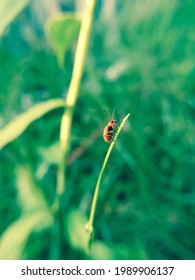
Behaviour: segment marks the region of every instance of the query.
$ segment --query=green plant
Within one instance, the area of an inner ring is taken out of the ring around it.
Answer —
[[[88,246],[89,251],[91,251],[92,240],[94,232],[94,226],[93,228],[95,212],[96,208],[99,191],[100,186],[103,174],[107,164],[109,158],[115,143],[120,132],[125,123],[130,115],[131,114],[127,114],[127,115],[123,120],[118,128],[110,145],[106,154],[101,170],[98,177],[92,202],[90,214],[88,223],[85,226],[86,231],[89,233],[89,237]]]
[[[95,7],[95,0],[91,1],[91,0],[87,2],[86,7],[85,13],[84,13],[80,31],[74,63],[72,77],[70,84],[69,89],[67,93],[65,105],[65,110],[61,122],[60,137],[61,157],[58,170],[57,183],[57,196],[60,200],[61,195],[64,193],[66,184],[66,171],[67,161],[69,150],[71,128],[74,110],[78,96],[78,92],[83,72],[84,65],[88,44],[90,31],[92,23],[94,7]]]
[[[42,1],[2,0],[0,7],[0,144],[1,148],[0,153],[0,257],[6,259],[103,259],[195,259],[195,230],[193,225],[195,217],[194,180],[194,137],[195,133],[194,118],[194,83],[195,79],[194,64],[195,56],[193,38],[195,5],[193,1],[146,0],[124,1],[99,1],[94,12],[94,18],[82,78],[73,111],[69,120],[71,127],[65,165],[65,175],[58,170],[62,157],[59,136],[63,112],[66,108],[66,98],[72,76],[72,67],[77,46],[76,39],[80,29],[82,16],[79,12],[81,1],[58,0],[45,7]],[[118,117],[124,116],[124,112],[131,112],[131,121],[127,121],[117,140],[101,180],[94,218],[94,237],[90,256],[87,250],[90,235],[84,228],[90,213],[95,183],[100,173],[102,161],[108,149],[102,138],[102,132],[106,122],[102,109],[106,109],[111,112],[117,105]],[[57,173],[65,177],[65,188],[60,190],[57,180]]]
[[[57,177],[56,197],[51,213],[45,200],[40,192],[36,193],[36,187],[33,183],[30,189],[28,191],[28,195],[33,197],[35,192],[34,204],[32,205],[33,215],[30,211],[30,206],[26,214],[18,220],[4,233],[0,247],[1,258],[19,258],[30,234],[32,230],[41,223],[41,219],[49,222],[44,225],[47,227],[51,227],[54,222],[54,231],[56,231],[55,226],[60,227],[58,213],[60,206],[60,197],[64,194],[66,181],[65,182],[67,161],[69,149],[71,127],[74,109],[76,103],[86,55],[89,37],[89,34],[92,22],[95,0],[89,0],[86,5],[86,9],[82,21],[75,58],[71,82],[66,98],[65,102],[61,99],[50,100],[34,106],[24,113],[19,116],[13,121],[0,130],[1,138],[0,147],[2,148],[19,137],[31,123],[50,111],[59,107],[65,106],[65,110],[62,118],[60,134],[60,140],[61,156],[59,162]],[[60,22],[58,17],[48,22],[46,29],[57,53],[59,62],[62,67],[65,52],[68,48],[78,30],[79,24],[79,18],[75,15],[60,17]],[[7,247],[15,245],[15,244],[10,243],[10,237],[13,235],[13,231],[21,227],[28,218],[29,224],[25,226],[26,230],[24,230],[20,241],[10,256],[10,250],[6,250]],[[61,45],[58,40],[62,40],[60,34],[66,30],[64,37],[65,45]],[[28,199],[21,193],[21,199],[25,205],[25,199]],[[36,215],[42,213],[41,204],[44,208],[44,215]],[[10,22],[9,18],[5,23],[5,27]],[[15,10],[22,8],[22,6],[16,6]],[[28,2],[26,1],[20,3],[24,5]],[[58,233],[62,229],[58,228]],[[71,33],[69,30],[71,24]],[[13,15],[17,14],[17,10]],[[58,234],[57,238],[61,238]],[[6,4],[4,9],[7,9]],[[41,200],[39,201],[39,195]],[[52,214],[54,211],[54,217]]]

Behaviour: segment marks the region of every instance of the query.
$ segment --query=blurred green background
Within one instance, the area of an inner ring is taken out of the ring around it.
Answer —
[[[97,259],[195,259],[195,128],[194,124],[195,110],[195,2],[176,0],[106,0],[97,2],[83,77],[76,106],[71,134],[70,152],[67,173],[67,186],[63,199],[62,220],[58,220],[51,210],[55,195],[57,166],[59,159],[59,137],[60,125],[63,108],[54,109],[31,123],[23,133],[0,151],[0,259],[84,259],[88,258],[83,247],[84,237],[83,228],[88,217],[95,186],[108,146],[103,140],[102,133],[108,119],[102,110],[106,110],[110,115],[116,106],[115,115],[119,123],[129,111],[131,115],[119,137],[109,160],[100,190],[95,221],[94,248],[92,258]],[[58,0],[10,1],[8,13],[12,10],[14,2],[23,3],[6,27],[0,38],[0,124],[1,128],[40,102],[56,98],[64,98],[70,82],[76,46],[76,37],[66,51],[64,63],[60,63],[46,30],[47,21],[58,12],[82,12],[85,1]]]

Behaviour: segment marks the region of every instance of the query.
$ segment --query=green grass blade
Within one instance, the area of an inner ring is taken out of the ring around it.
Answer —
[[[64,107],[64,103],[65,104],[63,99],[54,99],[44,102],[40,103],[32,107],[28,110],[17,117],[3,128],[1,129],[0,130],[0,149],[1,149],[6,145],[14,140],[21,135],[30,124],[34,121],[50,111],[60,107]]]
[[[89,238],[90,240],[93,233],[93,225],[95,213],[97,202],[99,191],[100,186],[102,178],[104,172],[109,158],[116,141],[117,138],[122,128],[130,115],[130,112],[123,120],[120,125],[114,136],[114,138],[109,147],[106,155],[97,181],[93,198],[90,214],[89,220],[86,226],[86,230],[88,230],[90,234],[90,238]]]
[[[23,250],[28,240],[30,234],[36,229],[40,229],[46,228],[51,226],[53,222],[53,218],[49,211],[38,211],[32,213],[28,215],[23,216],[10,225],[4,232],[1,237],[0,244],[0,260],[12,260],[21,259]]]
[[[12,0],[1,0],[0,9],[0,37],[9,23],[11,23],[18,14],[20,12],[21,12],[24,7],[28,4],[29,0],[16,0],[18,1]]]

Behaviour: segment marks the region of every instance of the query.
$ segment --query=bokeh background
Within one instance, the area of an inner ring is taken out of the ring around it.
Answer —
[[[109,119],[103,110],[111,114],[116,106],[115,117],[119,123],[128,112],[132,113],[119,137],[109,160],[101,185],[95,220],[94,250],[92,258],[99,259],[195,259],[195,128],[194,124],[195,110],[195,2],[188,0],[117,0],[97,1],[83,76],[76,106],[71,133],[71,140],[63,207],[63,219],[59,222],[50,210],[55,196],[57,167],[59,160],[59,137],[60,125],[63,108],[53,110],[35,121],[16,139],[4,147],[0,152],[0,259],[84,259],[88,258],[82,244],[84,236],[83,231],[85,221],[88,217],[95,186],[108,146],[103,140],[102,132]],[[59,61],[49,39],[45,27],[48,19],[59,12],[82,12],[85,1],[69,0],[35,0],[26,2],[7,26],[0,38],[0,127],[2,128],[38,103],[55,98],[65,98],[70,82],[77,40],[75,39],[67,51],[62,65]]]

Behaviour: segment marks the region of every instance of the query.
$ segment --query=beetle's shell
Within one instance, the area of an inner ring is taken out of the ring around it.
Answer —
[[[113,118],[107,125],[104,129],[103,133],[103,137],[105,142],[110,143],[113,138],[114,132],[114,128],[117,124],[115,120]]]

